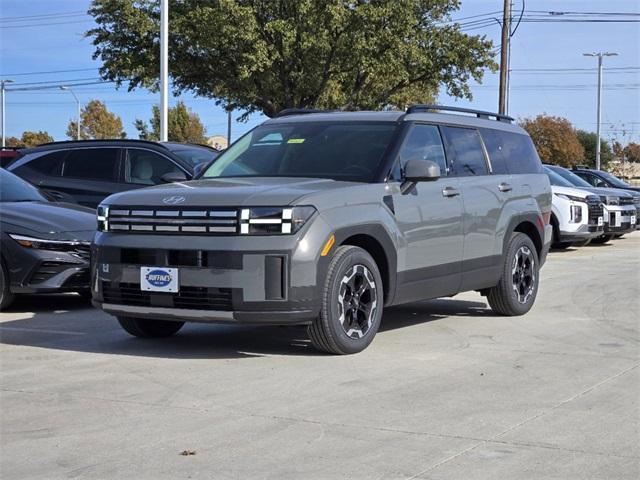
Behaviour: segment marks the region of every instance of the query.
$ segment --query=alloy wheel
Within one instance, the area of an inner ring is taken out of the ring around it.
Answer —
[[[364,337],[370,329],[376,312],[378,299],[376,286],[374,278],[368,268],[363,265],[359,264],[351,266],[342,279],[340,285],[338,296],[338,302],[339,320],[346,335],[355,339]]]

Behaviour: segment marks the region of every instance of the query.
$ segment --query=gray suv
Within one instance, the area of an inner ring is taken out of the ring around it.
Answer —
[[[492,113],[430,105],[416,105],[403,112],[328,112],[289,110],[255,128],[232,145],[197,180],[130,191],[109,196],[98,208],[98,230],[92,248],[92,288],[94,305],[117,317],[124,330],[138,337],[161,337],[175,334],[186,321],[307,325],[312,344],[319,350],[337,354],[357,353],[367,347],[379,329],[384,307],[476,290],[487,297],[492,310],[503,315],[523,315],[532,307],[538,290],[539,270],[545,260],[552,236],[550,184],[529,136],[508,117]]]

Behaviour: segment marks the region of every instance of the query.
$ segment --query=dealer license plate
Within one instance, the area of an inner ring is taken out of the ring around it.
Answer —
[[[141,267],[140,272],[140,284],[141,290],[146,291],[177,293],[179,289],[179,273],[177,268],[155,267]]]

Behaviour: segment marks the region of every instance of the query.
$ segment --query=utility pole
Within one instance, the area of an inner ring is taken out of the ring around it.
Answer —
[[[593,53],[584,53],[583,55],[585,56],[598,58],[598,75],[597,98],[597,129],[596,152],[596,169],[600,171],[601,165],[601,107],[602,85],[603,56],[616,56],[619,54],[612,52],[595,52]]]
[[[9,83],[13,83],[13,80],[6,79],[2,79],[0,82],[0,89],[2,113],[1,117],[2,123],[1,129],[2,141],[2,148],[4,148],[6,143],[5,124],[6,119],[5,108],[5,85]]]
[[[160,141],[164,142],[168,141],[168,37],[169,33],[168,22],[168,4],[169,0],[161,0],[160,23]]]
[[[504,0],[501,42],[500,76],[499,93],[499,114],[506,114],[506,101],[507,79],[509,66],[508,63],[510,36],[511,0]]]
[[[227,114],[228,114],[227,119],[227,149],[229,145],[230,146],[231,142],[231,138],[232,120],[232,111],[230,107],[228,107]]]
[[[76,102],[77,110],[77,121],[76,136],[76,140],[80,140],[81,121],[80,102],[78,98],[71,88],[69,87],[63,86],[59,86],[60,89],[65,91],[69,91],[73,96]]]

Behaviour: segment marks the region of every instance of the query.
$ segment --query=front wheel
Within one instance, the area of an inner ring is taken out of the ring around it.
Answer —
[[[318,350],[334,354],[351,354],[360,352],[370,344],[377,332],[381,321],[383,308],[383,286],[378,267],[372,257],[363,249],[353,246],[342,246],[337,248],[329,266],[326,280],[322,293],[322,303],[320,316],[307,328],[312,345]]]
[[[14,299],[14,295],[10,292],[10,281],[9,276],[4,264],[4,261],[0,259],[0,311],[1,311],[8,307],[12,303]]]
[[[531,239],[523,233],[515,232],[511,237],[505,255],[501,280],[496,286],[490,289],[487,297],[489,304],[494,312],[504,315],[511,316],[523,315],[529,311],[533,305],[538,291],[539,273],[539,264],[537,252]]]
[[[130,334],[137,337],[144,338],[159,338],[168,337],[178,332],[184,324],[183,322],[143,319],[121,316],[116,317],[122,328]]]

